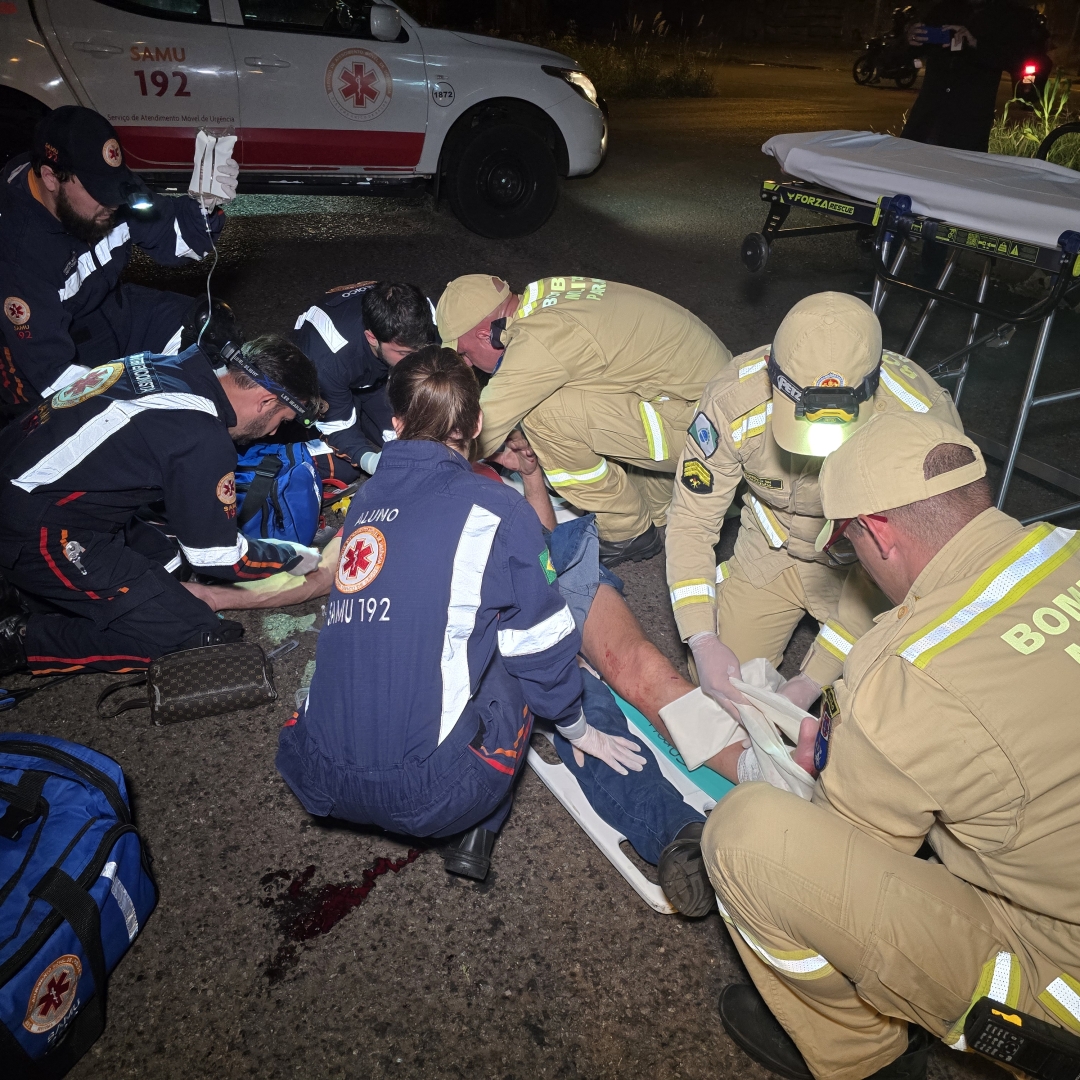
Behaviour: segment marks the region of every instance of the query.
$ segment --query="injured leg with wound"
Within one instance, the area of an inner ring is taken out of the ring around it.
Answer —
[[[725,720],[731,728],[737,727],[720,708],[686,680],[648,637],[618,590],[603,583],[597,589],[582,630],[582,654],[613,690],[640,710],[667,742],[677,745],[665,721],[669,706],[683,700],[683,705],[675,707],[676,718],[683,716],[688,706],[695,714],[703,711],[705,723],[723,724]],[[743,732],[696,762],[705,765],[732,782],[738,782],[737,766],[747,738]]]
[[[582,654],[610,687],[644,714],[660,735],[679,750],[690,770],[705,765],[732,782],[762,779],[808,798],[814,784],[813,757],[819,722],[779,694],[784,682],[768,660],[755,660],[743,665],[743,674],[758,695],[740,707],[741,723],[734,720],[714,701],[684,679],[647,636],[619,592],[608,584],[598,585],[582,629]]]

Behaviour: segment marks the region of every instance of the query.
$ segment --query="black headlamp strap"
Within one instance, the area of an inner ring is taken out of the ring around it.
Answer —
[[[806,389],[817,389],[800,387],[784,373],[770,352],[767,358],[767,369],[772,385],[798,406],[802,401]],[[872,399],[876,392],[880,381],[881,369],[881,359],[878,363],[857,387],[841,389],[852,389],[856,403],[861,403]]]
[[[774,359],[770,351],[767,360],[767,369],[771,384],[797,405],[801,403],[804,391],[785,374]]]
[[[301,401],[287,390],[270,378],[242,354],[241,350],[230,342],[221,351],[221,357],[225,362],[238,368],[249,378],[257,384],[276,396],[283,404],[294,411],[297,420],[308,427],[314,422],[316,413],[313,407]]]
[[[867,401],[872,399],[876,393],[880,382],[881,370],[881,359],[877,365],[866,377],[856,390],[857,395],[860,401]]]

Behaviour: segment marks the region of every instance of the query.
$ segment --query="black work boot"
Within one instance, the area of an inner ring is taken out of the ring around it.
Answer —
[[[748,1056],[774,1073],[789,1080],[814,1080],[795,1044],[771,1012],[753,984],[731,984],[724,988],[719,997],[719,1011],[724,1028],[732,1039]]]
[[[736,1044],[754,1060],[776,1074],[791,1080],[812,1080],[812,1075],[794,1042],[773,1015],[755,987],[749,984],[731,984],[722,991],[719,1000],[719,1011],[724,1028]],[[908,1023],[908,1047],[900,1056],[871,1075],[867,1080],[926,1080],[929,1054],[935,1037],[922,1028]]]
[[[931,1033],[920,1027],[909,1022],[908,1027],[908,1046],[903,1054],[874,1073],[866,1080],[926,1080],[928,1069],[928,1060],[935,1038]]]
[[[691,822],[683,828],[663,850],[658,867],[660,884],[670,903],[683,915],[696,918],[709,914],[715,908],[715,894],[707,874],[700,846],[703,822]]]
[[[647,530],[638,536],[630,539],[619,541],[609,541],[601,540],[599,546],[599,559],[609,570],[624,562],[637,562],[653,558],[663,550],[663,540],[655,525],[650,524]]]
[[[480,881],[485,879],[490,869],[491,855],[497,834],[478,825],[440,849],[439,854],[444,860],[444,868],[450,873]]]
[[[27,623],[27,616],[20,612],[0,619],[0,677],[23,671],[28,669],[25,647],[25,631]]]

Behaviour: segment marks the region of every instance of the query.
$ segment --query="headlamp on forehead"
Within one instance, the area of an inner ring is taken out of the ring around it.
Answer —
[[[121,188],[125,204],[131,211],[144,213],[154,208],[153,195],[147,188],[130,183],[124,183]]]
[[[771,384],[795,404],[794,414],[796,419],[814,423],[845,424],[858,420],[860,404],[871,399],[875,394],[880,378],[880,362],[857,387],[837,386],[820,386],[800,387],[785,374],[770,354],[767,364]]]
[[[319,414],[320,401],[305,403],[276,382],[272,380],[249,359],[243,355],[240,347],[229,341],[220,351],[222,361],[237,368],[258,385],[276,396],[279,401],[294,412],[296,421],[305,427],[310,427],[314,425]]]

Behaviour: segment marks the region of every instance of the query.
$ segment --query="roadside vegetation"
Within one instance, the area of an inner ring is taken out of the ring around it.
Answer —
[[[1014,98],[1007,102],[991,133],[989,148],[991,153],[1022,157],[1034,157],[1039,145],[1051,131],[1063,124],[1080,120],[1080,116],[1070,109],[1071,81],[1059,74],[1049,80],[1036,102],[1027,108],[1019,99]],[[1049,161],[1080,171],[1080,133],[1063,135],[1053,146],[1048,156]]]
[[[702,54],[692,49],[689,34],[672,34],[670,24],[658,12],[650,25],[635,17],[626,32],[605,43],[580,39],[572,22],[564,35],[551,34],[536,43],[568,55],[578,62],[605,98],[710,97],[717,93],[712,76],[702,62]]]

